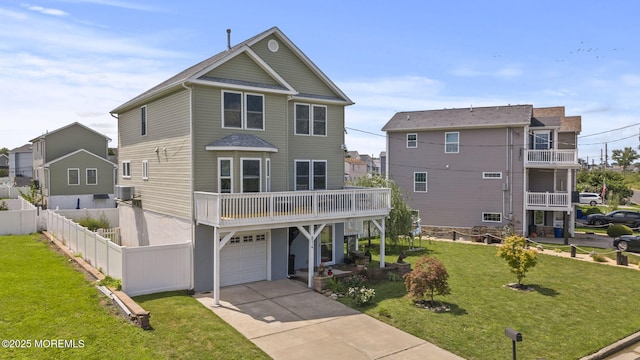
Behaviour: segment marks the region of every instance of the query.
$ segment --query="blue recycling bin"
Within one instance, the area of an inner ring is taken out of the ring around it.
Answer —
[[[583,217],[582,209],[577,209],[576,213],[576,217],[580,219],[584,218]]]
[[[562,238],[563,236],[563,229],[558,227],[555,227],[554,230],[555,238]]]

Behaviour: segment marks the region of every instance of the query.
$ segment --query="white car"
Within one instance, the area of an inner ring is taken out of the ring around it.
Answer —
[[[600,194],[594,193],[579,193],[579,203],[584,204],[588,204],[592,206],[603,203],[602,196],[601,198]]]

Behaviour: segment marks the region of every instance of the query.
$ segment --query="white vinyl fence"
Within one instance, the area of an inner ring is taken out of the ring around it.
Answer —
[[[8,206],[9,210],[5,211],[0,211],[0,235],[20,235],[33,233],[37,231],[37,208],[20,197],[21,198],[16,199],[0,200],[0,203],[5,202]]]
[[[61,209],[53,210],[58,214],[75,221],[85,218],[99,219],[104,216],[108,219],[111,228],[119,227],[119,210],[116,208],[99,208],[97,209]]]
[[[23,193],[28,193],[30,189],[30,187],[16,187],[5,185],[0,185],[0,199],[4,199],[8,198],[12,199],[16,199],[21,196],[20,195],[20,191],[25,192]]]
[[[80,254],[91,265],[105,274],[122,280],[122,290],[130,296],[140,295],[164,291],[192,289],[191,278],[192,259],[191,254],[191,243],[139,247],[135,248],[120,246],[97,234],[50,210],[46,210],[48,231],[75,253]]]

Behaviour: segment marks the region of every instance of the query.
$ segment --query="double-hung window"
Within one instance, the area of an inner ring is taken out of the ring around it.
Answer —
[[[295,190],[327,190],[327,162],[324,160],[295,160]]]
[[[427,172],[414,172],[414,192],[427,192]]]
[[[68,171],[68,185],[80,185],[80,172],[78,168],[70,168],[66,171]]]
[[[300,135],[327,136],[327,106],[296,103],[294,108],[295,126],[295,134]]]
[[[87,168],[86,171],[86,184],[89,185],[96,185],[98,184],[97,173],[97,169],[95,168]]]
[[[261,159],[241,158],[241,192],[245,193],[248,192],[261,192]]]
[[[445,153],[459,153],[459,132],[446,132],[445,135]]]
[[[142,163],[142,179],[144,180],[148,180],[149,178],[149,165],[148,160],[143,160]]]
[[[415,133],[409,133],[411,134],[407,134],[407,148],[417,148],[417,134]]]
[[[123,161],[122,164],[122,177],[125,178],[130,178],[131,176],[131,162],[129,161]]]
[[[218,184],[219,190],[218,188],[219,193],[233,193],[233,176],[232,178],[233,170],[233,165],[232,158],[220,158],[218,161],[218,169],[219,179]]]
[[[222,122],[224,128],[250,129],[255,130],[264,130],[264,95],[229,91],[222,91],[222,97],[223,117]]]

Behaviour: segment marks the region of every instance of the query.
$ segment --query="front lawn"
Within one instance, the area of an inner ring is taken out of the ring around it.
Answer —
[[[150,311],[153,330],[147,331],[140,329],[118,315],[110,303],[81,272],[75,269],[72,261],[56,252],[41,235],[24,236],[0,236],[0,340],[12,340],[0,349],[0,359],[74,359],[78,358],[95,359],[171,359],[185,358],[246,359],[269,359],[262,351],[222,320],[191,297],[182,292],[173,292],[143,296],[136,298],[143,308]]]
[[[537,265],[529,271],[523,283],[534,288],[529,292],[516,291],[503,285],[517,281],[515,275],[510,273],[505,261],[496,256],[497,248],[493,246],[440,241],[422,242],[427,251],[417,252],[407,251],[407,262],[413,263],[424,253],[434,256],[443,262],[448,272],[451,295],[435,298],[451,306],[449,313],[436,313],[415,307],[407,297],[403,282],[382,281],[366,285],[376,289],[376,296],[373,304],[358,309],[393,326],[408,332],[468,359],[493,359],[508,358],[511,354],[511,340],[505,336],[505,327],[510,327],[522,332],[523,341],[518,344],[518,356],[524,358],[573,359],[585,356],[640,330],[640,312],[636,311],[640,303],[640,271],[630,268],[621,268],[541,254]],[[395,261],[398,249],[393,253],[387,252],[387,261]]]

